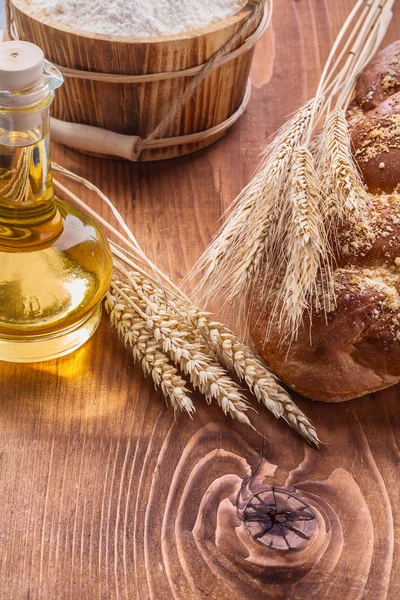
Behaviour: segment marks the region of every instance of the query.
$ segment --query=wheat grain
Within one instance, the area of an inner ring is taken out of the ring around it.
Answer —
[[[348,221],[361,221],[366,214],[368,203],[368,196],[351,153],[351,145],[347,121],[344,112],[340,107],[336,107],[328,114],[325,126],[320,137],[320,141],[316,159],[319,179],[322,183],[322,192],[324,203],[323,210],[329,231]]]
[[[288,245],[285,272],[274,310],[280,312],[280,320],[286,331],[290,330],[290,336],[295,336],[302,321],[304,311],[309,311],[313,308],[320,310],[317,282],[321,278],[322,268],[326,274],[331,272],[330,263],[330,251],[324,229],[317,178],[314,168],[314,160],[309,150],[305,148],[299,148],[295,152],[291,174],[290,200],[291,212],[288,227]],[[333,288],[333,283],[329,282],[330,288]]]
[[[194,388],[199,390],[210,404],[214,398],[222,409],[224,413],[241,422],[252,426],[245,412],[248,408],[247,402],[235,383],[217,361],[215,357],[206,344],[188,327],[188,323],[181,319],[172,308],[172,304],[168,306],[161,300],[162,296],[154,286],[140,274],[131,273],[127,282],[115,281],[110,285],[142,319],[147,330],[161,346],[163,351],[189,378]]]
[[[189,311],[190,315],[204,339],[216,354],[221,356],[227,367],[234,370],[240,380],[245,381],[252,393],[257,397],[258,401],[265,405],[278,419],[282,418],[311,444],[318,446],[319,442],[317,433],[312,423],[293,401],[285,389],[280,386],[275,377],[252,350],[224,325],[217,321],[213,320],[212,315],[192,307]]]
[[[276,138],[264,152],[264,158],[254,178],[232,204],[233,211],[200,261],[191,272],[190,277],[195,277],[204,270],[204,275],[196,290],[201,294],[203,290],[216,290],[227,284],[229,297],[239,297],[243,291],[243,286],[248,280],[247,272],[257,272],[257,267],[252,266],[252,257],[258,258],[257,250],[247,252],[243,247],[243,242],[250,246],[255,245],[248,242],[248,236],[261,238],[260,247],[266,238],[270,224],[274,222],[274,213],[279,214],[279,206],[276,202],[276,198],[287,185],[287,170],[290,165],[293,151],[300,142],[305,134],[314,110],[318,110],[322,101],[313,99],[298,111],[294,116],[278,133]],[[231,280],[231,273],[235,274],[235,279]]]
[[[254,178],[233,203],[233,211],[225,224],[198,264],[193,269],[189,277],[196,277],[204,270],[203,276],[195,291],[195,295],[210,298],[223,288],[229,300],[243,298],[251,285],[257,277],[264,258],[272,260],[276,247],[268,243],[268,235],[274,225],[279,219],[284,205],[275,201],[288,186],[287,172],[290,167],[294,150],[302,141],[307,131],[312,116],[320,110],[323,98],[311,100],[295,114],[293,118],[279,131],[276,138],[264,153],[264,158]]]
[[[116,288],[113,293],[108,293],[105,304],[106,309],[110,316],[111,323],[117,330],[119,335],[124,341],[126,346],[132,347],[135,362],[140,362],[145,375],[151,375],[156,389],[160,388],[166,399],[170,401],[173,408],[183,410],[192,415],[195,411],[194,405],[188,394],[186,383],[178,373],[176,368],[170,364],[167,356],[160,351],[160,343],[151,336],[142,318],[132,311]]]
[[[211,365],[214,373],[222,377],[227,376],[215,360],[215,356],[221,356],[228,369],[233,369],[240,380],[245,382],[251,391],[276,417],[285,419],[288,424],[312,444],[318,445],[318,436],[311,422],[296,405],[285,390],[278,384],[277,380],[250,348],[243,343],[237,336],[222,324],[215,321],[210,314],[201,311],[193,305],[182,304],[177,307],[172,304],[169,306],[170,312],[167,320],[162,320],[166,315],[165,299],[162,293],[155,285],[140,274],[130,273],[126,292],[131,295],[133,287],[135,300],[156,325],[156,336],[159,340],[165,335],[164,348],[165,352],[173,355],[174,360],[186,374],[193,370],[194,384],[210,401],[206,384],[202,383],[201,369],[205,371],[204,354],[208,357],[208,371]],[[229,381],[223,382],[230,387],[225,392],[237,394],[237,388]],[[195,347],[200,348],[202,356],[192,352]],[[204,346],[205,342],[209,349]]]

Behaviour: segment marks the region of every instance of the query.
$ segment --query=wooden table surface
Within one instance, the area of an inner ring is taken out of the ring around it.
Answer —
[[[400,598],[400,412],[398,388],[340,405],[325,405],[300,399],[299,404],[315,422],[324,444],[319,451],[310,448],[286,426],[261,409],[256,424],[268,440],[222,416],[219,410],[196,398],[198,412],[192,421],[182,414],[177,419],[134,364],[129,351],[121,348],[105,317],[95,337],[78,352],[61,360],[29,366],[3,363],[0,369],[0,599],[173,599],[252,600],[268,598],[369,599]],[[65,148],[53,148],[53,159],[98,184],[116,203],[151,258],[178,282],[204,250],[224,209],[249,180],[268,137],[312,94],[331,43],[354,0],[277,0],[273,28],[258,46],[253,74],[253,97],[245,116],[223,140],[204,152],[171,162],[133,165],[85,157]],[[290,550],[279,532],[256,539],[268,501],[304,519],[293,523],[303,534],[290,533]],[[400,5],[396,2],[394,19],[387,40],[394,40],[400,29]],[[94,196],[84,195],[102,210]],[[273,74],[269,66],[275,54]]]

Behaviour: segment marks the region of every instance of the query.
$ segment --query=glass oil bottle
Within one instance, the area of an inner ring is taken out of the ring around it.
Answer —
[[[63,83],[59,72],[45,60],[41,50],[32,44],[16,41],[0,43],[0,360],[16,362],[34,362],[52,359],[69,353],[81,346],[96,331],[101,315],[101,304],[111,279],[112,263],[109,245],[99,228],[86,214],[69,203],[55,197],[52,182],[50,151],[50,105],[56,88]]]

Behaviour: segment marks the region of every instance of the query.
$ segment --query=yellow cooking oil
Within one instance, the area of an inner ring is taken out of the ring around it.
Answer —
[[[111,279],[112,263],[109,245],[101,231],[91,218],[73,205],[54,196],[51,170],[48,108],[52,96],[44,89],[43,111],[38,103],[20,109],[16,117],[10,96],[6,108],[0,104],[0,360],[16,362],[34,362],[52,359],[72,352],[88,340],[97,328],[101,315],[101,304]],[[23,112],[34,114],[34,118],[24,118]]]

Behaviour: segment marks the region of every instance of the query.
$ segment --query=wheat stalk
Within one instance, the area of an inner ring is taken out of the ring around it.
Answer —
[[[247,406],[236,385],[218,363],[216,357],[221,356],[227,368],[234,370],[239,379],[245,382],[253,394],[278,418],[282,418],[311,444],[318,445],[319,441],[314,427],[258,357],[232,332],[222,324],[213,320],[212,315],[203,312],[193,305],[169,303],[166,306],[164,294],[156,285],[140,273],[134,272],[129,273],[122,269],[127,276],[127,281],[123,283],[114,281],[111,287],[118,286],[119,294],[131,298],[137,310],[151,320],[149,327],[154,329],[154,338],[161,342],[163,350],[184,373],[189,376],[192,383],[209,401],[214,397],[225,413],[249,425],[248,417],[244,414]]]
[[[210,403],[214,398],[225,414],[229,414],[234,419],[251,426],[250,421],[245,413],[249,407],[238,387],[230,378],[224,369],[219,365],[211,351],[186,324],[166,306],[156,302],[155,290],[151,283],[138,273],[128,274],[128,281],[114,280],[111,285],[112,293],[125,300],[127,304],[143,321],[144,326],[150,336],[160,344],[164,352],[189,378],[194,388],[199,390]],[[151,291],[152,295],[145,291],[145,287]]]
[[[6,179],[6,185],[1,190],[1,195],[6,199],[13,202],[24,202],[28,201],[31,190],[29,174],[30,165],[32,160],[32,149],[21,148],[16,167],[11,170],[6,172],[0,179]]]
[[[206,266],[203,277],[195,291],[195,296],[201,296],[200,289],[212,290],[206,295],[207,299],[223,289],[228,301],[234,301],[242,312],[247,298],[251,298],[255,282],[262,282],[261,287],[265,310],[274,299],[274,312],[281,310],[280,321],[294,336],[301,322],[304,310],[318,304],[317,277],[324,268],[325,278],[330,274],[329,243],[324,234],[323,217],[321,210],[320,193],[314,170],[312,154],[304,147],[300,146],[306,135],[311,121],[318,113],[323,103],[323,98],[308,102],[284,128],[266,154],[265,164],[239,198],[239,203],[225,227],[194,269],[194,274]],[[334,286],[330,281],[328,288]]]
[[[282,209],[275,200],[288,186],[287,172],[290,166],[295,148],[300,144],[307,131],[311,118],[321,107],[323,98],[311,100],[295,114],[293,118],[279,131],[276,138],[264,152],[264,159],[255,177],[233,203],[233,211],[230,217],[188,278],[192,277],[207,265],[203,276],[194,293],[204,289],[217,291],[224,287],[228,300],[239,300],[244,298],[248,291],[249,285],[259,273],[261,264],[266,260],[271,262],[277,247],[269,242],[270,231],[275,229],[275,234],[279,235],[275,227]]]
[[[351,145],[347,121],[343,108],[335,107],[327,116],[326,123],[319,140],[316,156],[319,178],[322,183],[323,207],[326,221],[330,229],[348,221],[352,222],[362,220],[366,213],[368,204],[368,196],[351,153]]]
[[[288,195],[291,209],[287,219],[287,246],[286,269],[276,301],[277,306],[275,312],[279,309],[281,319],[286,329],[290,329],[294,338],[302,321],[304,311],[309,311],[313,308],[320,310],[320,300],[317,285],[318,278],[324,280],[321,276],[322,271],[330,273],[330,251],[323,224],[318,183],[314,167],[314,160],[309,150],[305,148],[300,148],[295,151],[292,169],[290,174],[291,184]],[[283,260],[279,267],[283,269],[285,265]]]
[[[314,426],[306,416],[297,406],[283,387],[279,385],[274,375],[269,371],[261,360],[250,348],[222,323],[213,320],[212,315],[192,307],[189,311],[191,316],[204,339],[217,355],[221,356],[227,367],[234,370],[241,381],[245,381],[251,392],[255,395],[259,402],[263,403],[278,419],[282,418],[311,444],[318,446],[319,442],[318,436]]]
[[[169,400],[174,410],[180,409],[191,415],[195,412],[193,402],[188,396],[188,390],[185,382],[178,373],[176,368],[170,364],[167,356],[160,351],[160,344],[149,332],[143,319],[134,312],[119,292],[117,285],[112,293],[108,292],[105,303],[105,307],[110,316],[111,325],[116,328],[120,337],[124,340],[125,345],[132,347],[134,362],[140,362],[145,375],[151,375],[156,389],[160,388],[167,401]]]
[[[167,326],[158,320],[156,327],[167,335],[168,342],[164,349],[167,353],[172,352],[176,363],[187,373],[189,356],[183,342],[197,345],[212,359],[214,368],[216,367],[215,356],[221,356],[227,368],[234,370],[239,379],[245,382],[253,394],[278,418],[282,418],[295,430],[312,444],[318,445],[319,441],[316,431],[311,422],[297,406],[254,352],[224,325],[214,320],[211,314],[201,311],[193,305],[182,304],[178,306],[171,304],[169,310],[174,312],[173,318],[169,314]],[[165,299],[161,291],[145,277],[138,273],[129,273],[128,293],[132,293],[129,287],[133,288],[136,296],[136,303],[141,303],[142,310],[154,320],[155,316],[166,315]],[[207,390],[198,385],[198,373],[194,384],[207,396]],[[212,354],[204,348],[204,342],[210,347]],[[192,323],[192,333],[187,333]],[[156,337],[162,337],[159,330]],[[178,326],[177,319],[181,320]],[[197,332],[202,336],[202,341]]]

